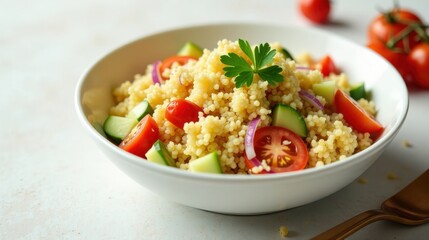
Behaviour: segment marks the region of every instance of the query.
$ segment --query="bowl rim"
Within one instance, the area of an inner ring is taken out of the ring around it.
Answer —
[[[321,167],[307,168],[302,170],[290,172],[270,174],[259,174],[255,175],[245,174],[223,174],[195,173],[172,167],[167,167],[145,161],[141,158],[125,151],[121,149],[111,142],[96,130],[86,117],[82,105],[83,87],[86,79],[91,71],[95,67],[103,60],[115,52],[120,50],[125,47],[143,40],[146,38],[169,33],[186,30],[195,30],[200,28],[215,27],[249,27],[253,28],[270,27],[274,27],[288,29],[296,29],[306,32],[316,32],[329,38],[334,38],[338,41],[342,41],[354,45],[361,50],[367,52],[380,60],[385,62],[397,77],[396,78],[402,80],[402,78],[394,67],[386,60],[372,51],[346,38],[324,30],[309,26],[305,27],[287,24],[258,23],[248,22],[220,22],[216,23],[206,23],[189,25],[164,29],[145,34],[111,49],[107,51],[90,64],[79,77],[75,90],[74,99],[75,108],[79,121],[89,133],[93,139],[112,150],[124,160],[139,167],[147,168],[150,170],[166,175],[174,175],[183,178],[216,181],[264,181],[284,179],[308,176],[313,176],[316,174],[322,174],[352,165],[364,160],[362,157],[375,151],[374,150],[382,148],[389,143],[395,136],[406,119],[409,107],[409,103],[408,90],[403,80],[399,84],[401,87],[400,91],[403,101],[402,111],[398,113],[398,119],[392,126],[390,130],[383,135],[369,147],[344,159],[330,163]]]

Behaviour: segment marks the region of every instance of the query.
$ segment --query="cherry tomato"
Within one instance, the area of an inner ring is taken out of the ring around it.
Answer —
[[[299,3],[299,8],[301,13],[307,18],[311,21],[315,23],[320,24],[327,22],[329,18],[330,10],[331,6],[330,5],[330,1],[328,0],[300,0]]]
[[[369,43],[375,43],[386,44],[390,39],[394,37],[398,37],[401,32],[405,30],[410,23],[421,23],[421,19],[417,15],[411,11],[405,9],[396,8],[386,13],[379,15],[373,19],[368,28],[368,39]],[[421,41],[416,32],[412,30],[409,34],[399,41],[392,47],[397,49],[403,52],[407,52],[415,46]]]
[[[388,61],[395,67],[402,77],[407,84],[410,84],[412,80],[411,72],[410,71],[407,60],[407,54],[393,51],[383,44],[375,43],[369,43],[368,47],[383,57]]]
[[[412,49],[408,57],[408,62],[413,78],[414,83],[419,87],[425,88],[429,88],[429,43],[421,43]]]
[[[183,129],[184,124],[190,122],[194,122],[198,121],[199,112],[203,111],[199,106],[190,101],[183,99],[178,99],[170,102],[167,107],[165,114],[166,119],[174,125],[179,128]]]
[[[379,132],[384,128],[381,124],[367,113],[364,109],[359,106],[357,102],[341,90],[337,89],[335,93],[334,103],[337,111],[343,115],[347,123],[355,130],[362,133],[366,132],[373,133]]]
[[[176,61],[179,65],[183,65],[185,64],[190,60],[197,60],[197,58],[189,56],[172,56],[163,60],[159,68],[159,70],[161,74],[163,73],[165,69],[170,68]]]
[[[329,55],[325,55],[319,62],[321,70],[320,68],[320,70],[323,76],[326,77],[330,75],[332,73],[337,74],[341,71],[339,71],[331,57]]]
[[[306,145],[302,138],[288,129],[276,126],[268,126],[260,128],[255,132],[254,145],[256,156],[260,161],[265,160],[273,172],[286,172],[298,170],[305,168],[307,166],[308,158],[308,150]]]
[[[118,146],[126,151],[141,157],[145,158],[146,153],[159,138],[159,129],[157,124],[153,118],[149,115],[146,115],[133,129],[127,136]]]

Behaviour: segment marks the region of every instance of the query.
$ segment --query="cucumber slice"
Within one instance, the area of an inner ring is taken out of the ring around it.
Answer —
[[[294,59],[292,55],[286,48],[282,48],[280,52],[287,58],[285,59],[289,59],[294,60]]]
[[[103,125],[103,129],[105,133],[112,141],[116,143],[120,143],[131,131],[133,128],[138,122],[136,119],[127,118],[127,117],[112,116],[108,116]]]
[[[143,100],[143,101],[136,105],[126,116],[128,118],[135,119],[138,121],[139,121],[144,118],[147,114],[153,114],[153,108],[152,108],[147,100]]]
[[[278,104],[274,107],[273,112],[273,124],[274,126],[278,126],[289,129],[298,135],[302,137],[306,137],[308,133],[308,130],[305,121],[303,117],[298,111],[291,107],[287,105],[283,104]]]
[[[194,172],[215,173],[222,173],[222,169],[218,158],[217,152],[213,152],[195,160],[189,162],[189,171]]]
[[[333,104],[333,101],[336,88],[336,84],[335,80],[328,80],[330,81],[325,81],[320,83],[314,84],[313,84],[312,88],[315,94],[324,97],[328,104]]]
[[[362,98],[366,98],[366,92],[365,87],[363,82],[353,85],[349,92],[351,97],[356,101]]]
[[[203,50],[199,46],[192,42],[188,41],[182,46],[177,55],[182,56],[188,56],[198,58],[202,56],[203,54]]]
[[[175,163],[174,159],[173,159],[163,143],[159,140],[157,140],[149,150],[146,154],[146,157],[149,162],[151,162],[163,165],[175,167]]]

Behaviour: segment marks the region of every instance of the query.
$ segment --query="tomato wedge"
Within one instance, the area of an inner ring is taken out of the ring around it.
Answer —
[[[153,118],[149,115],[146,115],[133,129],[118,146],[126,151],[138,156],[145,158],[146,153],[159,138],[159,129],[157,124]]]
[[[373,133],[380,132],[384,127],[376,120],[366,112],[363,108],[359,106],[357,102],[349,96],[342,90],[339,89],[335,91],[334,101],[337,112],[341,113],[346,121],[351,127],[357,131],[362,133],[366,132]]]
[[[190,60],[197,60],[197,58],[189,56],[172,56],[163,60],[159,68],[159,70],[161,74],[163,73],[165,69],[169,68],[176,62],[180,65],[184,65]],[[164,80],[166,79],[163,76]]]
[[[305,168],[307,166],[308,158],[308,150],[306,145],[302,138],[288,129],[276,126],[269,126],[260,128],[255,132],[254,145],[256,156],[260,161],[265,160],[270,167],[272,172],[286,172],[298,170]],[[253,168],[253,163],[245,157],[245,162],[248,169]]]
[[[339,71],[331,57],[329,55],[325,55],[319,62],[321,70],[320,68],[320,70],[323,76],[326,77],[330,75],[332,73],[337,74],[341,71]]]
[[[183,129],[185,123],[192,122],[197,122],[199,118],[199,112],[200,112],[204,111],[199,106],[192,102],[184,99],[178,99],[170,102],[167,106],[165,114],[166,119],[174,125],[179,128]]]

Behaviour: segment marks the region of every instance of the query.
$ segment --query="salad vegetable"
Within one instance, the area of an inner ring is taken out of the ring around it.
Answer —
[[[306,145],[302,138],[293,132],[283,127],[271,126],[265,126],[267,127],[262,127],[256,130],[254,140],[254,147],[257,159],[264,160],[270,166],[264,170],[275,172],[285,172],[299,170],[306,167],[308,160],[308,150]]]
[[[357,102],[343,91],[337,88],[334,99],[336,110],[340,113],[342,113],[345,119],[356,131],[363,132],[375,133],[381,131],[383,128],[383,126],[371,116],[362,108],[361,108]]]
[[[192,102],[184,99],[178,99],[170,102],[167,107],[165,114],[166,119],[177,127],[183,129],[185,123],[198,121],[199,116],[199,112],[203,112],[203,111],[199,106]]]
[[[214,173],[218,173],[219,174],[223,173],[222,170],[219,160],[217,152],[212,152],[202,157],[195,160],[190,161],[189,164],[189,171],[194,172]]]
[[[153,118],[149,115],[146,115],[132,130],[126,137],[118,146],[128,152],[132,153],[135,155],[145,158],[146,153],[159,138],[159,129],[157,124]]]
[[[173,159],[163,143],[159,140],[158,139],[148,151],[146,154],[146,157],[149,162],[157,163],[157,164],[175,167],[175,163],[174,159]]]

